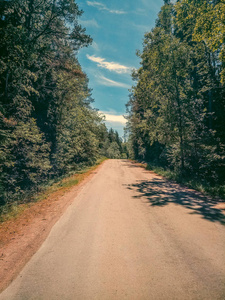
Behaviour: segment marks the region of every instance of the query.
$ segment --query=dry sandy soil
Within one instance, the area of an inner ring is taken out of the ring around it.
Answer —
[[[69,206],[70,206],[77,194],[87,182],[88,182],[101,166],[98,166],[98,168],[87,172],[86,174],[81,174],[81,182],[69,189],[62,188],[51,194],[45,199],[39,202],[34,203],[17,217],[1,224],[0,225],[0,292],[6,288],[9,284],[19,273],[24,266],[39,248],[48,235],[54,225]]]

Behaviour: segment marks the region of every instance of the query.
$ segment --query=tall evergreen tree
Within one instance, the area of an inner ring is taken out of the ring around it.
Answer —
[[[143,51],[140,55],[142,67],[133,74],[133,78],[136,83],[133,89],[128,106],[128,128],[135,157],[140,159],[157,161],[171,167],[182,175],[193,174],[199,178],[207,178],[213,182],[217,182],[223,173],[224,141],[221,130],[223,121],[220,115],[224,109],[223,90],[220,79],[219,65],[216,54],[210,47],[201,41],[197,41],[196,32],[196,27],[201,14],[205,9],[205,2],[200,0],[195,8],[196,1],[186,0],[180,0],[175,5],[166,0],[158,16],[155,28],[145,35]],[[210,7],[217,4],[209,3]]]
[[[3,0],[0,4],[0,121],[1,128],[0,133],[1,140],[0,147],[0,168],[1,172],[0,185],[2,200],[9,202],[18,198],[25,192],[35,188],[48,177],[64,174],[82,162],[91,163],[96,159],[99,151],[100,138],[99,131],[102,125],[102,119],[98,113],[91,108],[90,104],[92,100],[88,86],[88,80],[77,60],[76,56],[77,50],[90,44],[91,38],[85,33],[85,29],[79,25],[78,20],[82,12],[73,0],[24,0],[13,0],[9,1]]]

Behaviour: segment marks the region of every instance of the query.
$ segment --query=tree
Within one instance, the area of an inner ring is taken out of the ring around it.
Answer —
[[[121,154],[119,146],[116,142],[112,142],[112,144],[111,142],[106,152],[107,156],[107,157],[116,159],[121,158]]]
[[[183,177],[194,173],[199,178],[207,178],[215,182],[218,178],[222,166],[223,138],[221,128],[223,122],[218,109],[224,112],[224,102],[219,91],[218,65],[216,61],[216,57],[205,44],[194,39],[198,10],[204,8],[203,1],[197,2],[197,10],[189,4],[197,1],[182,0],[173,5],[170,1],[166,1],[158,16],[155,28],[145,35],[143,46],[143,52],[138,54],[141,59],[141,68],[133,73],[133,79],[136,83],[132,90],[128,106],[128,128],[135,158],[143,160],[150,160],[170,167]]]
[[[72,169],[76,169],[78,164],[83,163],[89,164],[94,162],[99,153],[100,137],[99,131],[102,126],[102,119],[98,112],[92,109],[90,105],[92,101],[87,79],[76,57],[77,50],[90,44],[92,39],[85,33],[85,29],[79,25],[78,20],[82,13],[75,2],[71,0],[49,0],[45,1],[39,0],[16,0],[6,1],[2,0],[0,4],[0,121],[1,128],[0,133],[1,139],[0,150],[0,169],[2,173],[0,179],[0,188],[3,192],[3,202],[23,198],[23,193],[37,188],[39,184],[48,178],[65,174]]]

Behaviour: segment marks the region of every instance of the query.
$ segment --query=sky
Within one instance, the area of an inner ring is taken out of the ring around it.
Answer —
[[[93,39],[92,45],[87,48],[83,48],[79,51],[78,58],[81,65],[89,80],[89,86],[92,90],[92,96],[94,100],[93,106],[103,112],[106,117],[106,124],[108,128],[112,127],[113,129],[118,131],[121,137],[123,136],[123,129],[126,121],[123,116],[126,114],[126,104],[129,100],[130,89],[134,83],[131,76],[132,70],[136,69],[140,67],[140,60],[136,55],[137,49],[142,51],[143,35],[154,27],[158,12],[163,4],[163,0],[102,0],[97,1],[87,0],[76,0],[78,5],[84,12],[79,22],[82,26],[86,28],[86,33],[90,35]]]

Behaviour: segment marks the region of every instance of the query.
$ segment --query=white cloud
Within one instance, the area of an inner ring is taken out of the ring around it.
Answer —
[[[85,27],[93,27],[100,28],[100,27],[96,20],[94,19],[90,19],[92,20],[80,20],[81,25],[83,25]]]
[[[87,0],[87,4],[90,6],[92,6],[98,8],[99,10],[103,10],[107,11],[111,13],[118,14],[126,14],[126,12],[121,10],[112,10],[110,9],[105,5],[99,2],[93,1],[94,2],[88,1]]]
[[[104,60],[106,59],[99,57],[87,55],[87,58],[92,61],[97,63],[98,66],[102,68],[109,69],[107,70],[113,71],[117,73],[130,73],[132,69],[133,68],[122,65],[118,63],[112,62],[108,62]]]
[[[125,119],[123,115],[119,115],[111,114],[107,112],[102,112],[100,113],[104,114],[105,118],[105,120],[109,122],[113,122],[122,124],[126,124],[127,120]]]
[[[109,86],[113,86],[118,87],[125,88],[129,89],[131,86],[127,84],[119,82],[109,79],[102,75],[98,77],[98,82],[103,85]]]

